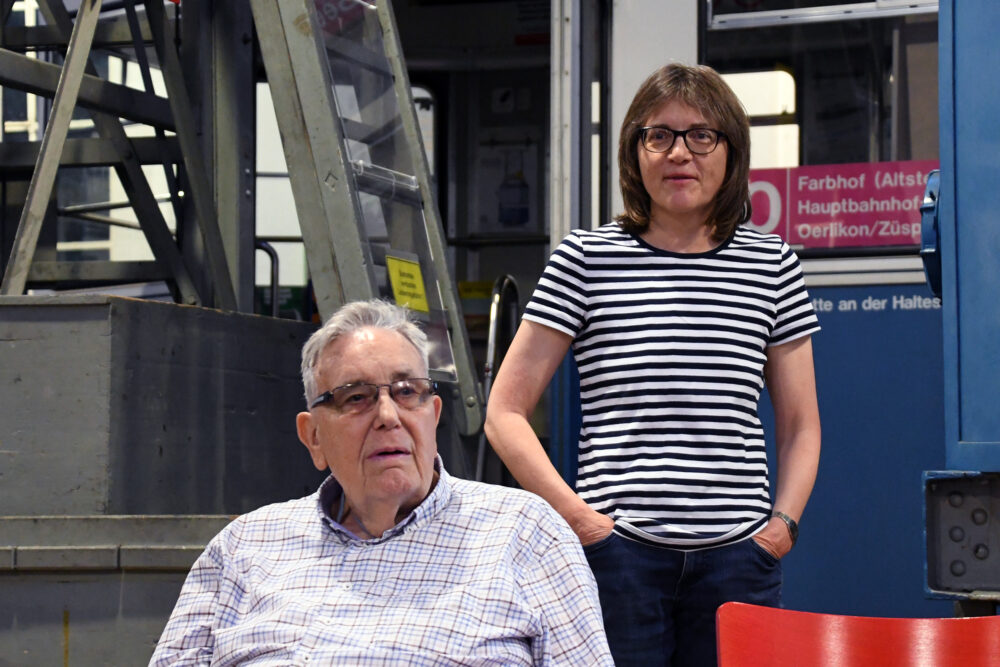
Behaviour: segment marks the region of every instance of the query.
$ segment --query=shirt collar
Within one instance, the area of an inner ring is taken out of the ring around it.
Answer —
[[[369,540],[363,540],[337,522],[331,513],[331,509],[339,503],[343,490],[332,474],[323,482],[316,493],[320,518],[342,541],[352,541],[376,544],[390,539],[408,530],[415,530],[429,522],[447,506],[451,498],[452,491],[450,476],[444,468],[440,455],[436,455],[433,469],[438,473],[439,478],[431,492],[423,501],[398,523],[380,536]]]

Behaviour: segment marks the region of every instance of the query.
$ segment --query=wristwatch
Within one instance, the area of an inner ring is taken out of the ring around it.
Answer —
[[[771,517],[776,517],[784,521],[788,529],[793,545],[796,543],[798,535],[798,527],[796,521],[786,514],[779,511],[774,511]]]

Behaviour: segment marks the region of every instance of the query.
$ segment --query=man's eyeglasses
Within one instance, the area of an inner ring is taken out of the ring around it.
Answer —
[[[366,412],[378,402],[381,388],[386,387],[392,400],[401,408],[413,410],[421,406],[437,391],[437,383],[427,378],[407,378],[384,384],[356,383],[341,386],[325,392],[316,397],[310,405],[310,409],[329,402],[340,412],[354,414]]]
[[[716,148],[721,138],[726,138],[725,134],[715,129],[703,128],[693,128],[686,130],[675,130],[661,126],[648,126],[640,128],[640,140],[644,148],[648,151],[656,153],[665,153],[671,150],[678,136],[682,138],[688,150],[693,154],[704,155],[712,153]]]

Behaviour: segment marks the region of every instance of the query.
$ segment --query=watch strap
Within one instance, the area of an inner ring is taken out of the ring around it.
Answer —
[[[793,544],[793,546],[796,542],[798,537],[798,527],[797,522],[785,513],[778,511],[774,511],[771,517],[776,517],[782,520],[786,525]]]

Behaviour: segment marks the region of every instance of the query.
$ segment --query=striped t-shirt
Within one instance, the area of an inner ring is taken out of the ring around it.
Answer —
[[[572,349],[579,370],[582,415],[576,490],[591,507],[615,518],[617,533],[651,544],[689,550],[735,542],[755,532],[769,517],[771,509],[764,435],[757,413],[767,347],[809,335],[819,329],[795,253],[778,237],[740,227],[727,242],[707,253],[683,254],[661,251],[612,223],[593,231],[574,230],[553,252],[523,317],[574,336]]]

